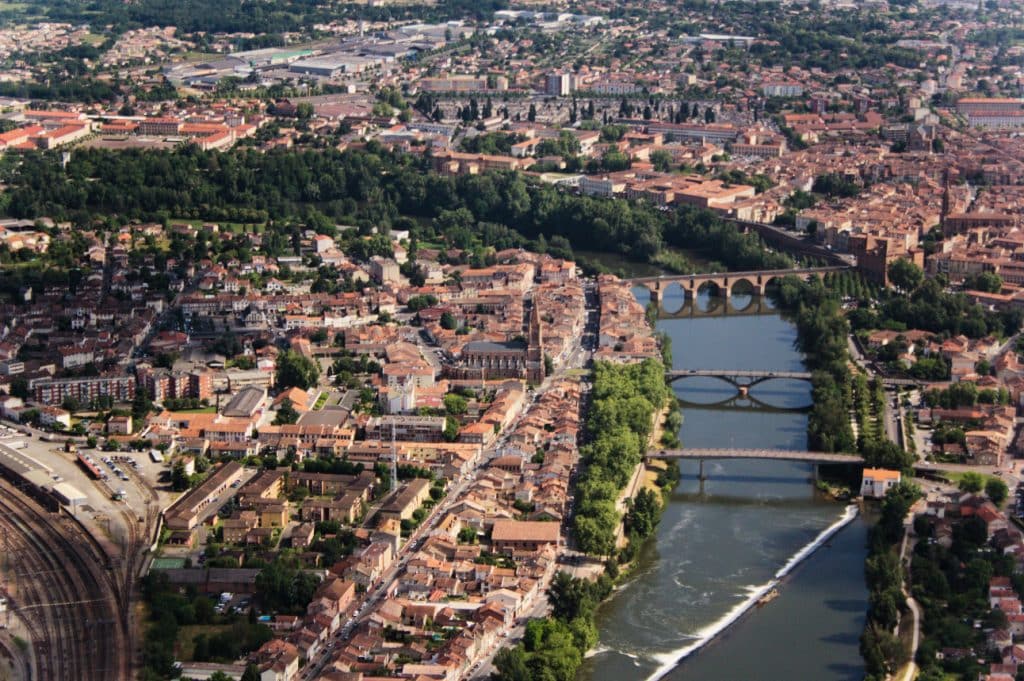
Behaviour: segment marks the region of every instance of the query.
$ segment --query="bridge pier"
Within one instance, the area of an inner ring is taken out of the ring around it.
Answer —
[[[812,480],[815,484],[819,481],[819,463],[812,463]]]
[[[702,482],[707,479],[705,475],[704,466],[704,459],[699,459],[699,470],[698,479]]]

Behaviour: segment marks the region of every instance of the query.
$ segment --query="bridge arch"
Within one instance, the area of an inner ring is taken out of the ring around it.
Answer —
[[[694,293],[694,300],[698,296],[705,293],[711,296],[720,296],[724,293],[729,294],[725,286],[724,282],[712,279],[708,279],[694,285],[693,289]]]

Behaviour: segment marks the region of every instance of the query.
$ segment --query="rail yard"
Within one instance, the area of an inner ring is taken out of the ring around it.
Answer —
[[[156,504],[147,504],[142,518],[126,507],[111,516],[123,534],[118,542],[113,541],[78,509],[78,503],[88,499],[51,467],[57,456],[44,456],[38,444],[32,454],[21,450],[26,443],[0,437],[0,544],[0,595],[6,598],[5,629],[0,631],[0,656],[7,657],[13,679],[111,681],[133,678],[137,652],[133,636],[132,607],[134,583],[149,544],[148,531],[155,519]],[[91,485],[84,476],[74,484]],[[143,494],[156,494],[140,483]]]

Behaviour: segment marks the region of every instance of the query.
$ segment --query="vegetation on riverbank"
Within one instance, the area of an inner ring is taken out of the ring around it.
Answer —
[[[880,681],[908,660],[908,652],[902,641],[892,633],[898,624],[905,601],[902,589],[903,571],[897,547],[903,535],[905,518],[911,506],[920,496],[920,489],[909,483],[903,482],[889,490],[882,502],[880,519],[870,532],[868,557],[865,562],[865,578],[869,593],[869,607],[860,645],[866,668],[866,681]]]
[[[848,364],[847,341],[849,327],[842,313],[838,298],[819,281],[803,282],[795,277],[783,277],[775,294],[776,303],[792,317],[797,329],[796,347],[804,356],[805,365],[812,371],[812,396],[813,404],[808,420],[808,443],[811,450],[856,452],[856,441],[848,418],[852,396],[849,387],[850,376]]]
[[[643,459],[652,427],[654,414],[662,409],[669,397],[669,390],[664,379],[664,366],[658,359],[648,359],[641,363],[622,365],[600,362],[595,364],[592,400],[587,421],[587,443],[580,450],[582,467],[576,493],[577,502],[573,524],[578,549],[593,555],[608,556],[614,552],[616,532],[621,519],[615,505],[619,494],[629,481],[636,467]]]
[[[847,343],[850,328],[842,309],[837,293],[818,280],[803,282],[795,277],[784,277],[775,294],[776,303],[794,320],[797,331],[796,347],[802,352],[806,366],[812,370],[812,394],[813,404],[808,420],[808,447],[815,451],[860,452],[868,466],[904,470],[912,464],[911,457],[896,444],[888,440],[880,423],[884,409],[884,395],[877,384],[872,388],[866,377],[854,376]],[[855,438],[850,422],[851,412],[861,424],[860,438]]]
[[[548,599],[552,607],[551,617],[534,619],[528,622],[522,642],[514,647],[499,649],[494,659],[496,681],[574,681],[585,652],[597,642],[598,634],[594,618],[596,608],[611,592],[613,584],[610,577],[603,575],[594,582],[573,577],[561,571],[554,578],[548,592]]]

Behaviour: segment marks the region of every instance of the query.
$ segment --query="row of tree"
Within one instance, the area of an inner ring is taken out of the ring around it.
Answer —
[[[904,520],[912,505],[920,496],[920,490],[912,484],[902,482],[890,489],[882,502],[880,519],[871,531],[869,555],[865,563],[865,577],[869,592],[869,609],[864,631],[861,637],[861,652],[865,662],[868,681],[880,681],[907,660],[908,652],[900,639],[892,633],[898,623],[905,598],[902,592],[903,574],[896,548],[904,530]]]
[[[646,452],[654,414],[662,409],[670,395],[664,379],[664,365],[658,359],[648,359],[641,363],[622,365],[600,362],[595,365],[592,401],[587,421],[588,442],[579,451],[584,464],[577,486],[577,503],[573,522],[578,547],[589,554],[606,556],[614,553],[616,533],[621,519],[616,507],[617,499]]]

